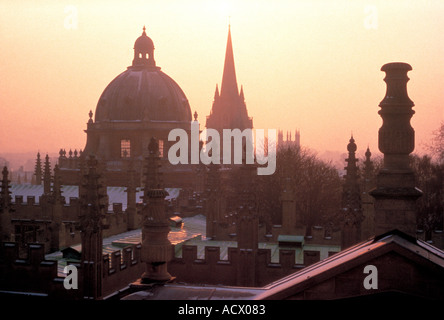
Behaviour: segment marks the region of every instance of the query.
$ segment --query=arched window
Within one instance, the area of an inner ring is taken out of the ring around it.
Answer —
[[[121,158],[129,158],[131,155],[131,144],[130,140],[126,139],[122,139],[121,141],[120,148],[121,153],[120,151]]]

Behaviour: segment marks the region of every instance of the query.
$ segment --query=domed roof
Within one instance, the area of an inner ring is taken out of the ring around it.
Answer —
[[[347,146],[347,150],[350,152],[356,152],[357,148],[357,146],[353,137],[353,135],[349,141],[349,144]]]
[[[136,69],[130,68],[115,78],[104,90],[97,104],[95,115],[95,121],[122,120],[149,120],[172,121],[191,121],[191,111],[189,103],[184,93],[174,80],[157,68],[140,68]]]
[[[134,45],[134,49],[137,51],[149,51],[154,49],[154,45],[152,39],[147,36],[146,33],[145,28],[144,26],[142,35],[138,38],[136,40]]]
[[[105,89],[100,97],[96,108],[95,117],[95,122],[108,121],[133,121],[137,120],[178,121],[191,121],[191,111],[189,103],[183,91],[175,81],[163,72],[155,64],[152,52],[154,46],[150,38],[145,35],[145,27],[142,36],[137,39],[134,46],[135,54],[133,65],[116,77]],[[151,49],[151,54],[147,55],[139,55],[146,50]]]

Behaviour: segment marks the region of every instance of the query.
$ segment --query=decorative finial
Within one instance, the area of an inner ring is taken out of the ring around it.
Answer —
[[[159,151],[159,145],[156,139],[157,138],[152,137],[148,146],[149,153],[152,154],[157,155],[157,154]]]
[[[366,158],[369,159],[371,155],[371,153],[368,145],[366,152],[365,153]]]
[[[195,111],[194,116],[194,121],[197,121],[198,116],[197,111]]]
[[[91,109],[89,113],[90,114],[88,114],[90,119],[92,119],[93,115],[93,113]]]
[[[143,29],[143,33],[141,34],[146,35],[146,28],[144,24]]]

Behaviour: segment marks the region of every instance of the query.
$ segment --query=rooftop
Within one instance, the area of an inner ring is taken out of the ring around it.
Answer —
[[[205,285],[171,284],[155,287],[148,291],[136,292],[125,297],[124,300],[182,300],[186,299],[207,300],[246,300],[285,299],[321,282],[354,267],[359,263],[365,263],[374,258],[395,249],[400,253],[402,252],[411,259],[415,257],[424,259],[435,265],[444,275],[444,251],[437,248],[421,240],[416,239],[398,230],[393,230],[384,234],[360,243],[282,278],[263,287],[256,288],[250,287],[221,286]]]
[[[15,196],[23,196],[23,202],[26,203],[28,195],[29,196],[35,197],[35,203],[39,204],[39,198],[43,193],[43,185],[21,184],[11,183],[11,190],[12,201],[15,202]],[[112,210],[113,203],[122,203],[122,209],[125,210],[127,206],[127,198],[126,187],[121,187],[107,187],[107,193],[109,200],[109,205],[108,210]],[[68,205],[70,202],[70,198],[79,198],[79,187],[76,185],[62,185],[62,195],[65,199]],[[174,199],[178,197],[181,189],[179,188],[165,188],[169,195],[164,199],[169,200]],[[136,201],[142,202],[141,198],[143,195],[141,188],[137,188]]]

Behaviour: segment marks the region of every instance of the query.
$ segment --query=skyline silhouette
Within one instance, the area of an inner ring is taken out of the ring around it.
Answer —
[[[0,102],[3,116],[2,127],[6,139],[0,140],[1,153],[32,152],[57,153],[60,148],[82,149],[85,139],[84,130],[89,110],[94,110],[103,89],[118,73],[129,65],[132,57],[131,47],[134,36],[144,24],[148,33],[156,42],[156,63],[180,85],[189,101],[192,112],[197,111],[200,124],[210,112],[215,85],[221,83],[227,28],[230,22],[238,85],[243,87],[246,103],[256,128],[288,130],[300,129],[301,144],[319,152],[342,152],[351,130],[358,144],[358,154],[362,156],[368,145],[374,154],[378,153],[376,128],[380,128],[381,122],[376,112],[384,90],[380,66],[386,62],[405,61],[414,66],[408,92],[416,104],[412,124],[416,132],[416,152],[424,152],[424,146],[443,119],[441,85],[444,71],[443,45],[438,35],[443,23],[438,17],[444,12],[444,4],[407,1],[395,5],[378,2],[357,1],[352,3],[337,0],[329,2],[287,1],[276,3],[265,1],[222,2],[218,4],[198,1],[137,3],[122,7],[119,1],[104,4],[99,1],[68,6],[51,1],[32,3],[3,3],[1,41],[5,49],[1,53],[3,81]]]

